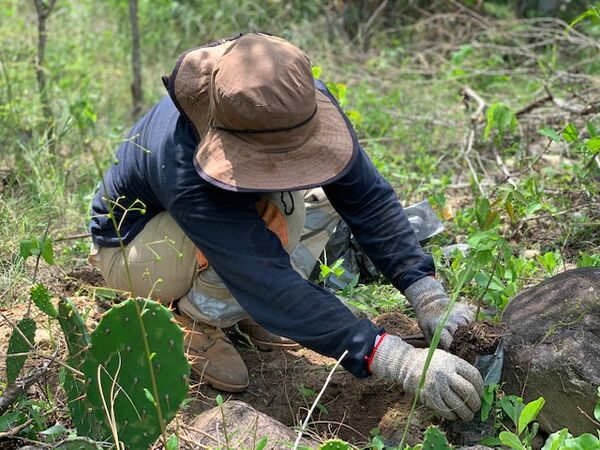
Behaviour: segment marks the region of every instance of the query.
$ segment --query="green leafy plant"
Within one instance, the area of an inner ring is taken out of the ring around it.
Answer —
[[[320,271],[319,278],[321,282],[333,275],[339,277],[343,275],[345,271],[342,265],[345,260],[341,259],[336,260],[330,267],[326,264],[320,264]]]
[[[489,139],[493,130],[497,131],[496,140],[502,140],[508,132],[513,133],[517,126],[517,121],[516,116],[512,110],[502,103],[494,103],[487,109],[486,116],[486,126],[484,130],[484,139]]]
[[[311,388],[306,386],[302,383],[299,383],[297,386],[298,391],[302,397],[307,408],[309,408],[311,403],[317,396],[317,392]],[[328,412],[327,408],[322,404],[319,401],[316,406],[322,414],[327,414]]]
[[[542,255],[538,255],[536,258],[538,262],[543,268],[546,273],[548,277],[555,275],[559,268],[562,263],[562,259],[559,253],[555,252],[547,252]]]
[[[51,239],[49,237],[45,237],[41,239],[30,238],[20,241],[19,252],[21,256],[25,259],[31,256],[40,256],[50,265],[54,264],[54,252]]]
[[[525,405],[520,397],[513,396],[505,396],[497,400],[497,405],[505,416],[511,421],[515,431],[509,429],[504,424],[500,423],[504,430],[499,433],[498,438],[487,438],[481,441],[483,445],[504,445],[515,450],[531,450],[531,442],[538,432],[539,426],[535,420],[544,405],[545,400],[541,397]]]

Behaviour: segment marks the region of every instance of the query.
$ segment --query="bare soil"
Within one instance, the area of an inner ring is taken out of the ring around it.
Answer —
[[[226,398],[244,401],[260,411],[289,426],[297,425],[303,421],[309,408],[326,380],[328,374],[335,363],[334,359],[325,357],[307,349],[264,352],[238,345],[238,349],[250,372],[250,385],[246,392],[238,394],[227,394]],[[405,426],[413,398],[403,394],[397,386],[383,384],[373,379],[357,379],[342,369],[338,369],[327,388],[312,418],[314,429],[319,436],[337,436],[358,445],[366,443],[370,438],[372,429],[379,428],[383,437],[393,442],[398,440]],[[388,332],[404,336],[418,334],[418,327],[414,321],[402,313],[387,313],[374,320],[376,324],[385,327]],[[215,399],[219,392],[200,382],[193,390],[195,399],[185,414],[190,420],[196,415],[215,406]],[[427,411],[419,407],[409,430],[408,443],[419,443],[426,427],[432,423]],[[303,396],[301,386],[312,390],[315,394],[307,397]]]

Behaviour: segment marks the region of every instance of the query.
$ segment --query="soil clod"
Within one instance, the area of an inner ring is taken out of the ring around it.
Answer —
[[[450,352],[474,365],[478,356],[489,355],[494,353],[499,343],[500,338],[504,335],[504,328],[501,324],[496,324],[486,321],[478,321],[465,326],[460,326],[455,333]]]

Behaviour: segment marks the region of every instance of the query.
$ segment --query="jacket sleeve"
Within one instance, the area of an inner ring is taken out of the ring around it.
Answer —
[[[402,292],[414,282],[426,276],[435,274],[433,259],[424,253],[401,205],[392,187],[378,172],[362,148],[359,149],[356,159],[349,171],[341,178],[335,182],[323,187],[328,198],[336,210],[347,224],[368,256],[390,282]]]
[[[233,193],[205,185],[197,188],[190,188],[186,194],[174,200],[168,210],[186,234],[204,254],[233,295],[250,316],[272,333],[293,339],[308,348],[328,356],[338,358],[346,349],[350,352],[341,364],[358,378],[368,376],[364,357],[371,352],[376,335],[383,331],[368,320],[358,320],[334,295],[304,279],[292,269],[289,256],[284,250],[275,234],[268,230],[256,211],[255,202],[258,198],[255,194]]]

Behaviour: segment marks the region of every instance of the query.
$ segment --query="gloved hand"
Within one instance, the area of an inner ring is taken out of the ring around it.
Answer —
[[[428,342],[430,342],[437,326],[444,316],[446,308],[450,300],[445,293],[441,283],[434,278],[429,276],[421,279],[410,285],[406,290],[404,294],[415,311],[418,324]],[[453,335],[459,326],[468,324],[474,320],[475,315],[471,308],[461,303],[455,303],[442,332],[439,345],[443,349],[449,349],[453,339]]]
[[[483,380],[478,370],[467,362],[453,355],[441,350],[436,349],[426,375],[425,383],[420,393],[420,401],[445,419],[470,421],[481,406],[480,400],[483,389]],[[405,392],[415,394],[429,349],[417,349],[406,343],[399,337],[385,334],[371,357],[369,369],[376,376],[385,380],[399,383]]]

